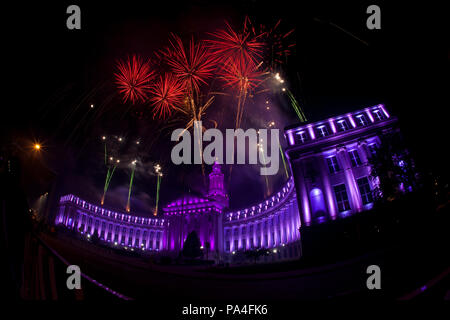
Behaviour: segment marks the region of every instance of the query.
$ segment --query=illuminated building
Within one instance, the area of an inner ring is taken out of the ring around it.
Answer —
[[[320,121],[286,128],[285,133],[288,142],[288,146],[285,152],[291,166],[295,182],[298,202],[300,203],[300,216],[302,225],[306,226],[350,215],[354,213],[369,209],[373,206],[373,190],[376,186],[377,181],[370,176],[371,168],[368,160],[373,152],[380,146],[381,136],[389,132],[398,131],[396,118],[389,115],[383,105],[379,105]]]
[[[151,218],[132,215],[125,212],[113,211],[86,202],[72,195],[61,197],[56,223],[87,234],[98,232],[100,239],[115,246],[130,248],[139,248],[145,251],[162,251],[169,255],[176,256],[180,253],[187,236],[191,231],[196,231],[203,249],[208,251],[209,257],[219,261],[232,261],[236,253],[259,249],[269,250],[270,254],[261,260],[268,261],[295,259],[301,256],[300,233],[301,228],[348,216],[372,208],[374,200],[373,191],[378,181],[370,176],[371,168],[368,159],[381,143],[381,135],[398,131],[396,118],[389,115],[382,104],[320,121],[287,127],[284,132],[289,145],[285,150],[293,175],[279,191],[261,202],[239,210],[228,210],[228,198],[220,165],[215,163],[209,177],[209,191],[203,196],[188,195],[168,204],[163,208],[163,217]]]

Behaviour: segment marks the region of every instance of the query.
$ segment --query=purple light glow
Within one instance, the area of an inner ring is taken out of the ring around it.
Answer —
[[[290,131],[286,134],[288,135],[288,140],[290,145],[294,145],[295,144],[294,137],[292,131]]]
[[[316,139],[315,138],[315,135],[312,125],[308,125],[308,127],[307,125],[308,131],[312,140]]]
[[[356,124],[351,114],[348,114],[347,116],[353,128],[356,128]]]
[[[329,119],[329,123],[333,133],[334,135],[337,131],[335,125],[334,120],[335,119],[331,118]]]
[[[374,122],[374,119],[369,109],[367,108],[366,107],[365,111],[369,118],[372,123]]]
[[[381,103],[379,106],[387,118],[390,118],[390,116],[384,107],[383,103],[382,105]]]

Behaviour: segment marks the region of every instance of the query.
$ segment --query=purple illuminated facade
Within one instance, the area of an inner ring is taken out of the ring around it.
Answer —
[[[55,221],[57,225],[62,224],[69,228],[90,236],[97,232],[101,240],[114,245],[129,248],[138,248],[144,250],[153,250],[157,251],[165,249],[167,241],[166,236],[167,221],[163,219],[152,218],[136,216],[121,212],[109,210],[102,207],[91,204],[73,195],[62,196],[60,200],[59,210]]]
[[[293,175],[279,191],[260,203],[235,211],[228,210],[229,199],[224,182],[224,177],[219,164],[214,164],[209,177],[209,191],[202,197],[189,195],[170,203],[163,208],[163,218],[150,218],[131,215],[125,212],[112,211],[86,202],[72,195],[61,197],[56,223],[89,235],[97,232],[103,241],[125,249],[140,249],[147,252],[162,251],[169,255],[176,256],[180,253],[187,236],[191,231],[196,231],[203,249],[217,261],[233,261],[233,256],[243,251],[255,249],[269,249],[272,255],[263,257],[264,261],[296,259],[302,255],[299,230],[310,225],[340,218],[372,208],[374,200],[372,191],[378,182],[370,176],[371,168],[367,160],[381,142],[380,136],[389,132],[397,131],[397,119],[389,115],[383,105],[378,105],[321,121],[285,128],[285,134],[288,144],[285,152],[290,164]]]
[[[288,146],[285,152],[289,160],[295,181],[298,203],[300,203],[300,217],[302,226],[306,226],[348,216],[354,213],[369,209],[373,206],[373,197],[372,192],[377,182],[370,175],[371,168],[368,159],[381,143],[381,135],[398,130],[396,125],[397,119],[389,115],[383,105],[377,105],[372,107],[320,121],[286,128],[285,133],[288,142]]]
[[[283,260],[297,258],[301,255],[300,236],[299,230],[300,226],[300,221],[298,213],[298,208],[293,179],[291,177],[288,182],[282,188],[279,192],[262,202],[244,209],[227,213],[224,223],[224,247],[225,255],[232,255],[241,250],[256,249],[262,248],[269,249],[274,253],[269,257],[264,257],[264,260]]]
[[[231,261],[234,254],[239,251],[262,248],[270,249],[277,254],[271,255],[270,260],[290,259],[300,256],[299,231],[300,222],[292,177],[277,194],[256,205],[233,212],[228,211],[229,201],[224,182],[224,177],[219,164],[214,164],[209,177],[209,190],[204,197],[189,195],[170,203],[163,208],[163,218],[150,218],[131,215],[125,212],[113,211],[89,203],[73,195],[66,195],[61,198],[56,222],[91,237],[96,231],[102,241],[121,248],[133,250],[139,249],[148,252],[158,251],[175,256],[182,250],[185,239],[191,231],[196,231],[203,249],[208,250],[209,256],[217,261]]]

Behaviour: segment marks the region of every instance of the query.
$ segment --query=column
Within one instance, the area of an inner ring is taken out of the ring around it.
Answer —
[[[311,223],[311,215],[310,210],[309,199],[307,190],[302,166],[298,159],[294,165],[296,175],[295,179],[297,191],[297,197],[300,209],[299,209],[301,225],[304,226],[309,226]]]
[[[328,167],[326,163],[326,159],[321,155],[320,155],[316,157],[316,158],[319,165],[322,183],[324,191],[325,199],[327,205],[329,217],[333,220],[337,219],[336,218],[337,211],[335,206],[334,195],[333,191],[332,191],[330,182],[329,177],[329,171]]]
[[[242,248],[242,226],[239,226],[238,229],[238,249]]]
[[[339,163],[343,168],[345,177],[346,185],[351,206],[351,208],[354,212],[358,212],[362,210],[362,202],[359,190],[355,180],[347,151],[345,147],[337,147],[337,158],[339,159]]]
[[[359,140],[361,141],[358,141],[358,149],[362,163],[367,165],[370,152],[368,149],[367,145],[367,141],[363,140]]]
[[[358,142],[358,150],[363,164],[366,165],[365,172],[366,170],[366,175],[369,176],[371,171],[371,167],[368,160],[370,156],[370,151],[367,146],[367,141],[363,140],[362,140]]]

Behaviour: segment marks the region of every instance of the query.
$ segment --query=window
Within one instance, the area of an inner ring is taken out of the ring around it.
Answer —
[[[225,249],[228,253],[230,250],[230,241],[226,241],[226,244]]]
[[[137,247],[139,246],[140,230],[137,230],[135,240],[134,246]]]
[[[363,205],[373,202],[373,198],[370,186],[369,181],[367,177],[362,177],[364,178],[357,179],[357,182],[361,196],[362,200]]]
[[[254,247],[254,242],[253,238],[250,238],[250,242],[249,245],[252,250]]]
[[[246,250],[246,239],[244,239],[246,238],[242,239],[242,246],[243,250]]]
[[[375,119],[377,119],[379,121],[384,119],[385,118],[383,112],[381,110],[377,109],[375,110],[373,110],[373,115],[374,113]]]
[[[131,246],[132,244],[133,236],[134,232],[133,229],[131,229],[129,230],[128,245]]]
[[[338,131],[340,131],[340,132],[348,130],[349,128],[347,121],[344,119],[340,119],[342,120],[338,120],[337,123],[338,124],[337,127]]]
[[[332,156],[327,158],[327,162],[330,173],[335,173],[339,171],[340,169],[339,164],[338,164],[336,156]]]
[[[369,150],[372,156],[374,156],[376,153],[377,148],[376,143],[375,143],[368,145]]]
[[[261,238],[259,235],[257,238],[257,242],[256,246],[259,247],[261,247]]]
[[[272,244],[274,247],[275,243],[275,233],[273,232],[271,234],[272,240]]]
[[[306,131],[301,131],[296,133],[297,137],[297,139],[303,143],[308,140],[308,137]]]
[[[357,122],[356,120],[358,126],[364,126],[368,123],[364,114],[360,114],[356,115]]]
[[[334,191],[338,207],[339,212],[341,212],[346,211],[350,209],[347,192],[346,191],[345,184],[342,184],[334,186]]]
[[[317,127],[316,126],[316,131],[318,136],[320,137],[324,137],[328,135],[329,134],[326,126],[325,125],[321,125]]]
[[[362,163],[357,150],[351,150],[349,153],[350,158],[352,166],[355,167],[361,165]]]

